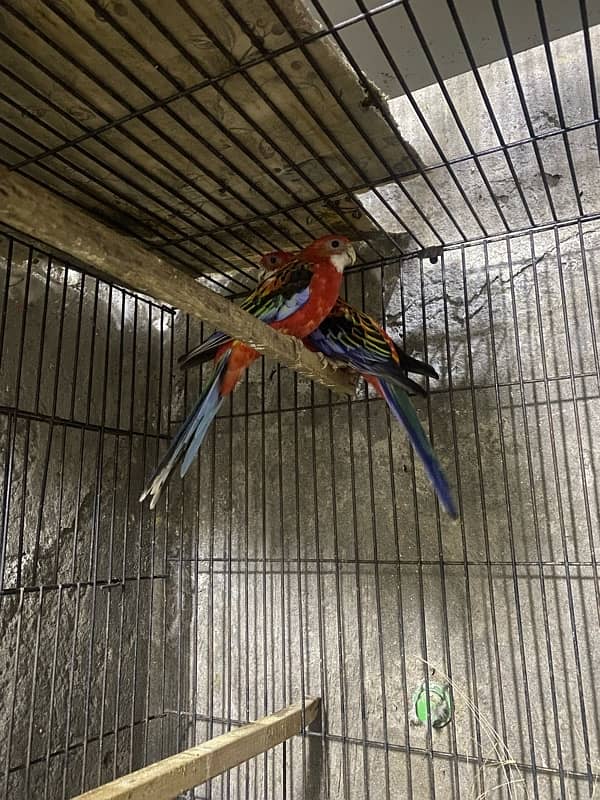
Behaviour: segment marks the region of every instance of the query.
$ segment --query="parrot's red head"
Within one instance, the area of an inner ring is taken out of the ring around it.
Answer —
[[[262,256],[259,263],[262,269],[267,273],[277,271],[297,257],[298,252],[273,251]]]
[[[281,269],[293,260],[298,256],[298,252],[272,251],[262,256],[259,262],[260,267],[257,278],[259,282],[265,279],[268,275]]]
[[[301,255],[303,259],[311,262],[324,261],[328,260],[332,262],[336,269],[341,272],[348,266],[354,264],[356,260],[356,254],[353,245],[347,237],[338,235],[327,235],[316,240],[302,251]]]

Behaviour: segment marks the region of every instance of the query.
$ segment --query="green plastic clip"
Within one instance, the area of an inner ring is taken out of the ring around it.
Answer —
[[[453,706],[448,684],[442,684],[429,680],[428,688],[425,681],[417,688],[413,695],[412,701],[415,724],[427,724],[429,720],[433,728],[439,729],[444,727],[452,720]]]

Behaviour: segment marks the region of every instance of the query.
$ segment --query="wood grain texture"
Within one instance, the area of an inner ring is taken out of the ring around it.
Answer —
[[[118,232],[34,182],[16,173],[0,167],[0,223],[61,251],[107,276],[144,294],[189,313],[234,337],[250,344],[262,353],[341,394],[354,394],[355,380],[348,372],[325,365],[317,355],[308,351],[300,341],[276,332],[226,299],[204,287],[166,259],[150,251],[133,239]]]
[[[137,3],[28,0],[0,4],[0,29],[4,36],[2,66],[19,80],[10,80],[10,103],[3,103],[2,154],[5,162],[27,164],[23,171],[84,209],[132,236],[160,247],[167,240],[183,240],[186,246],[176,249],[179,265],[213,277],[224,271],[234,280],[267,240],[275,250],[308,243],[326,230],[373,242],[381,255],[396,255],[395,242],[410,246],[405,232],[384,233],[366,211],[354,191],[416,173],[423,164],[396,127],[384,98],[356,74],[302,0],[271,4],[257,0],[169,2]],[[311,37],[309,60],[295,44],[298,38]],[[322,122],[323,107],[327,109],[327,125]]]
[[[124,776],[79,796],[74,800],[167,800],[216,776],[276,746],[299,732],[317,717],[320,702],[319,698],[306,698],[304,705],[299,702],[263,718]]]

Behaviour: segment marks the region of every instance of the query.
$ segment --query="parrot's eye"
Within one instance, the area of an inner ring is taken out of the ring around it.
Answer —
[[[270,264],[274,266],[275,265],[276,265],[278,260],[276,256],[271,256],[269,260],[270,260]]]
[[[335,249],[339,248],[340,244],[340,241],[336,239],[335,239],[331,241],[331,247]]]

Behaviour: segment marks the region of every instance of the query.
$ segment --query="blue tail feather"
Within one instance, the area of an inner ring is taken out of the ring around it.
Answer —
[[[187,369],[193,366],[196,366],[214,358],[217,352],[222,346],[231,342],[231,337],[227,334],[220,332],[215,332],[203,342],[179,358],[178,362],[182,369]]]
[[[214,382],[210,389],[197,413],[194,426],[194,435],[188,447],[180,469],[180,474],[182,478],[186,475],[202,444],[210,426],[216,416],[221,405],[224,399],[219,392],[219,382]]]
[[[404,390],[397,386],[380,379],[379,383],[385,399],[394,417],[402,424],[406,431],[413,447],[422,461],[427,474],[441,503],[451,517],[455,519],[459,516],[452,493],[446,477],[408,396]]]
[[[229,359],[228,352],[219,361],[209,382],[191,413],[184,422],[175,436],[167,452],[158,466],[139,499],[141,503],[146,497],[151,496],[150,509],[155,507],[166,483],[182,456],[184,456],[181,472],[182,477],[186,474],[207,432],[219,409],[223,399],[219,394],[219,390],[223,373]]]

